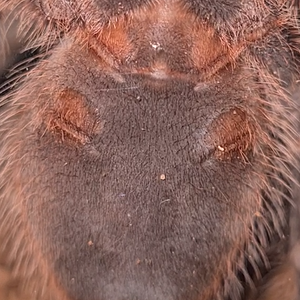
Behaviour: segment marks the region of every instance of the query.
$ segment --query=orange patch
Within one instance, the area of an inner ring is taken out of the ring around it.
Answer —
[[[58,93],[56,101],[54,101],[52,106],[47,113],[46,118],[46,122],[48,130],[60,134],[62,139],[70,138],[74,140],[78,141],[82,144],[86,144],[90,142],[93,136],[101,130],[101,126],[97,112],[86,100],[80,93],[70,89],[66,89]]]
[[[146,9],[141,8],[134,11],[128,16],[121,17],[102,29],[100,34],[96,37],[97,41],[94,40],[92,48],[103,57],[105,61],[111,61],[111,56],[113,57],[119,68],[128,70],[134,73],[148,73],[155,72],[157,65],[164,65],[164,72],[168,75],[182,73],[192,73],[186,70],[194,70],[194,73],[201,73],[214,63],[220,57],[229,55],[229,51],[216,33],[215,29],[210,26],[182,7],[180,3],[177,2],[173,3],[158,3]],[[136,55],[139,50],[146,48],[146,52],[142,62],[149,60],[148,64],[142,66],[136,59]],[[181,64],[185,69],[180,70],[174,66],[180,57],[185,59]],[[161,55],[163,51],[165,55],[165,62]]]
[[[156,79],[164,79],[168,77],[173,77],[195,81],[207,79],[229,64],[234,63],[243,50],[250,44],[262,39],[272,28],[280,26],[280,20],[268,20],[263,28],[249,29],[249,34],[245,33],[243,39],[234,43],[218,33],[215,28],[189,11],[179,1],[170,3],[161,2],[147,7],[142,7],[133,11],[128,15],[122,16],[105,26],[96,37],[92,37],[90,43],[97,54],[113,67],[123,72],[153,75]]]

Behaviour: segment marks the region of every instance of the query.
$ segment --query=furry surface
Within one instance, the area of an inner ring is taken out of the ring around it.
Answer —
[[[2,278],[12,277],[3,286],[4,292],[13,281],[21,298],[64,300],[195,300],[297,300],[299,296],[299,148],[299,51],[298,2],[277,0],[234,1],[174,0],[107,1],[103,0],[66,1],[62,0],[0,0],[0,9],[3,22],[0,72],[6,74],[0,96],[0,262],[3,267]],[[27,52],[16,65],[8,32],[14,32],[18,39],[16,53]]]

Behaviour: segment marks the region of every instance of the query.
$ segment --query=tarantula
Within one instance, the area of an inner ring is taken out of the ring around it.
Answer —
[[[299,258],[299,93],[299,46],[298,1],[287,0],[0,0],[1,38],[0,144],[0,264],[10,275],[19,293],[17,299],[90,300],[299,300],[298,282]]]

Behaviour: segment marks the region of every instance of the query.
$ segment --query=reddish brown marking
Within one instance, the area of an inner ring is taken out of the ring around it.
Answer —
[[[97,37],[89,37],[90,45],[107,63],[123,72],[153,75],[159,79],[168,78],[166,77],[196,81],[208,79],[227,65],[235,62],[245,48],[266,36],[274,28],[281,26],[281,20],[271,19],[261,28],[249,29],[249,33],[244,35],[242,39],[233,44],[217,32],[215,28],[189,11],[179,2],[169,3],[162,2],[145,9],[141,8],[134,11],[128,16],[121,17],[103,28]],[[142,61],[137,57],[139,49],[146,49]],[[160,55],[163,50],[164,56]]]
[[[234,157],[238,157],[240,158],[247,157],[246,153],[252,150],[255,141],[255,129],[254,125],[249,118],[245,112],[238,108],[236,108],[221,114],[210,126],[209,133],[206,137],[208,144],[212,145],[214,149],[214,154],[216,158],[221,159],[230,159]]]
[[[133,51],[133,46],[129,39],[127,32],[127,28],[124,26],[128,26],[128,22],[123,17],[121,20],[108,27],[102,31],[99,38],[108,51],[119,61],[125,60]]]
[[[55,133],[60,133],[63,140],[67,137],[74,139],[83,144],[89,143],[94,135],[98,133],[101,129],[101,126],[97,112],[86,100],[84,96],[77,92],[71,89],[66,89],[58,93],[56,101],[53,101],[53,105],[46,116],[47,129]]]
[[[163,45],[162,49],[165,53],[167,58],[185,57],[185,70],[193,69],[197,73],[202,72],[215,61],[219,58],[229,54],[229,49],[224,44],[216,33],[215,29],[209,26],[182,7],[180,3],[176,2],[171,4],[159,3],[148,9],[140,9],[135,11],[129,16],[122,17],[105,27],[97,37],[97,41],[90,39],[90,43],[92,47],[100,56],[104,56],[104,60],[111,62],[110,55],[114,58],[120,68],[135,73],[151,73],[156,71],[158,65],[162,67],[167,75],[182,73],[182,70],[178,70],[175,66],[171,65],[170,61],[167,62],[158,55],[157,58],[150,59],[146,65],[141,65],[136,59],[137,50],[148,45],[149,51],[154,57],[159,51],[159,45]],[[107,52],[103,50],[103,45]],[[147,59],[147,53],[144,58]]]

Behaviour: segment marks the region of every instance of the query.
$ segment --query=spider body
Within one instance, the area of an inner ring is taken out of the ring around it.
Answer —
[[[297,4],[286,1],[166,1],[59,1],[2,1],[0,7],[3,12],[15,11],[24,49],[35,49],[39,55],[33,67],[24,70],[19,66],[19,76],[5,84],[10,88],[2,91],[0,117],[0,220],[1,256],[5,258],[4,264],[32,299],[101,300],[149,300],[276,299],[298,299],[297,257],[298,225],[298,107],[297,82],[299,76]]]

